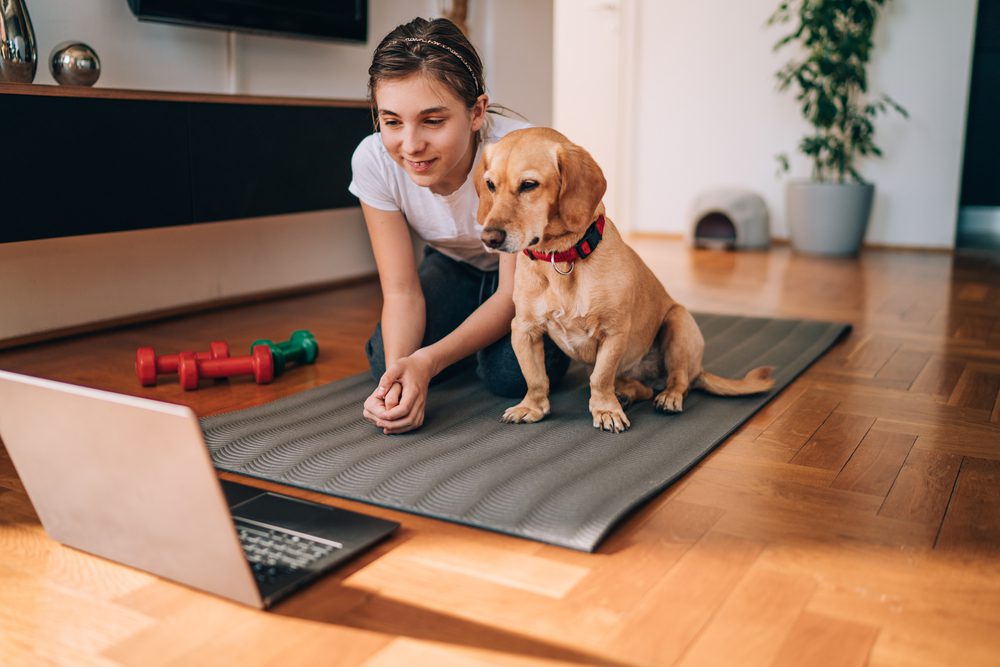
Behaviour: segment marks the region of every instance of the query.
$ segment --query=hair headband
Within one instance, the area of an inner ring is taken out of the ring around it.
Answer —
[[[477,92],[481,90],[485,92],[484,86],[480,86],[480,82],[469,63],[453,48],[445,44],[438,41],[415,37],[401,38],[396,41],[403,42],[416,42],[436,46],[447,51],[453,55],[466,67],[473,79],[476,86]]]

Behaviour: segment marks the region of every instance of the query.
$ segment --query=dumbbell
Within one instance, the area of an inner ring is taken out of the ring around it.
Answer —
[[[307,330],[297,330],[291,334],[290,340],[278,343],[265,339],[255,340],[251,346],[251,350],[259,345],[268,346],[273,356],[275,377],[281,375],[286,365],[291,363],[304,364],[313,364],[318,355],[319,349],[315,338],[312,333]]]
[[[157,357],[152,347],[139,347],[136,352],[135,368],[140,383],[144,386],[155,386],[159,374],[175,373],[178,369],[179,354],[170,354]],[[194,353],[196,358],[203,360],[229,358],[229,349],[227,343],[220,341],[212,341],[209,346],[209,351]]]
[[[202,378],[216,378],[252,374],[257,384],[267,384],[274,378],[274,368],[271,350],[266,346],[261,345],[253,348],[251,356],[234,357],[219,359],[198,359],[194,353],[186,352],[179,354],[178,373],[181,386],[186,390],[197,389],[199,382]]]

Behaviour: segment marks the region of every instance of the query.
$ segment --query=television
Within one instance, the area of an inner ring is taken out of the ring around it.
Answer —
[[[129,7],[139,20],[239,31],[327,40],[367,42],[368,0],[128,0]]]

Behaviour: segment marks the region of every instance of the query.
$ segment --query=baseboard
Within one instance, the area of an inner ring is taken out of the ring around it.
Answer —
[[[681,241],[686,239],[685,234],[674,232],[638,231],[629,231],[622,234],[626,239],[649,240],[666,240]]]
[[[953,253],[954,248],[946,246],[923,246],[900,244],[890,244],[865,242],[862,248],[868,250],[889,250],[913,252],[944,253]],[[688,237],[684,234],[672,232],[640,231],[633,231],[623,235],[626,240],[647,240],[680,241],[684,242],[688,241]],[[790,240],[786,237],[771,237],[770,242],[772,247],[790,247]]]

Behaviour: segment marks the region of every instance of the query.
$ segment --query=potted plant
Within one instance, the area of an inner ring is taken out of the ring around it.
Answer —
[[[767,25],[794,23],[794,30],[780,39],[773,47],[776,51],[789,44],[800,46],[800,55],[776,72],[780,90],[794,89],[803,115],[813,130],[799,142],[798,149],[813,162],[810,181],[789,182],[786,187],[787,213],[793,248],[801,252],[830,255],[853,255],[857,253],[867,229],[875,186],[866,182],[858,170],[859,158],[882,155],[875,143],[873,118],[891,107],[906,117],[906,110],[885,94],[874,101],[867,100],[867,66],[873,45],[872,39],[879,11],[886,0],[783,0]],[[777,157],[782,171],[788,172],[789,159],[783,154]]]

